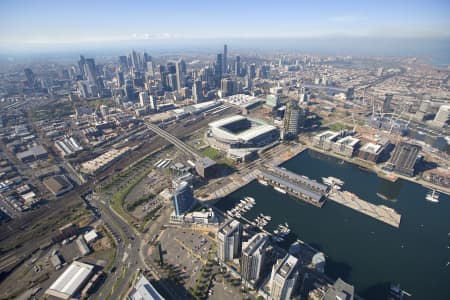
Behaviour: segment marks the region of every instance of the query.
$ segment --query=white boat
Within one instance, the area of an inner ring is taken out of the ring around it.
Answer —
[[[436,192],[436,190],[431,190],[433,191],[428,192],[426,196],[426,200],[432,202],[436,203],[439,202],[439,193]]]
[[[266,186],[268,186],[268,182],[264,180],[260,179],[259,178],[258,182],[263,185]]]
[[[272,217],[267,215],[268,216],[264,216],[264,218],[268,221],[269,221],[273,218]]]
[[[276,235],[280,234],[279,233],[279,230],[276,229],[272,232]]]
[[[241,218],[241,214],[240,213],[236,213],[236,215],[234,215],[238,218]]]
[[[275,186],[274,189],[275,190],[283,194],[286,194],[286,191],[283,189]]]
[[[322,180],[324,184],[331,186],[337,185],[340,186],[344,184],[344,181],[343,181],[338,178],[333,177],[329,176],[330,177],[322,177]]]

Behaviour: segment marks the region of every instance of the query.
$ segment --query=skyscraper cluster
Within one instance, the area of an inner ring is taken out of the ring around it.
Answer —
[[[224,44],[222,52],[215,55],[213,61],[202,66],[197,66],[198,63],[186,63],[183,58],[171,59],[163,62],[154,60],[148,53],[133,50],[127,55],[121,55],[117,57],[116,65],[111,66],[110,62],[98,64],[93,58],[87,58],[81,54],[78,63],[78,68],[74,67],[77,90],[78,95],[82,98],[89,98],[110,97],[118,103],[129,105],[135,105],[137,114],[140,115],[158,111],[158,107],[168,99],[175,101],[187,99],[197,103],[230,96],[241,93],[252,93],[255,78],[270,79],[270,67],[267,63],[259,64],[243,61],[239,55],[230,58],[228,46]],[[28,85],[32,85],[34,81],[32,70],[25,70]]]
[[[268,234],[263,233],[259,233],[255,235],[246,242],[242,242],[242,234],[243,228],[241,223],[234,219],[227,219],[219,228],[217,234],[217,258],[223,263],[238,259],[240,264],[240,273],[242,278],[247,284],[254,285],[261,279],[270,264],[272,260],[268,250],[270,246]],[[290,254],[286,254],[284,257],[276,261],[272,268],[269,284],[270,292],[270,299],[278,300],[283,299],[289,300],[297,286],[299,274],[299,259]]]

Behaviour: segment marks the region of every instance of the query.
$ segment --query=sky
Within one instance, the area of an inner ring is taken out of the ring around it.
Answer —
[[[16,49],[37,47],[44,48],[60,44],[72,45],[92,43],[152,40],[162,41],[196,39],[265,38],[319,38],[323,39],[341,37],[354,38],[450,38],[450,0],[389,0],[361,0],[357,1],[337,0],[294,0],[290,1],[238,0],[217,1],[213,0],[142,0],[131,1],[79,0],[75,1],[55,0],[0,0],[0,48]]]

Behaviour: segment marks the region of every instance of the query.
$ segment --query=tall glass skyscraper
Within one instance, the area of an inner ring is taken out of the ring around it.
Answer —
[[[191,186],[185,181],[174,181],[173,183],[174,187],[173,202],[175,213],[178,216],[184,214],[190,210],[196,202],[193,196],[193,190]]]

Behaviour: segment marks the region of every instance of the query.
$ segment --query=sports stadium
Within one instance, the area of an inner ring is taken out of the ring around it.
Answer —
[[[209,129],[207,134],[207,138],[211,146],[220,150],[227,151],[230,157],[244,159],[250,154],[279,140],[279,131],[277,127],[270,125],[258,120],[247,117],[237,115],[229,117],[210,123],[209,124]]]

